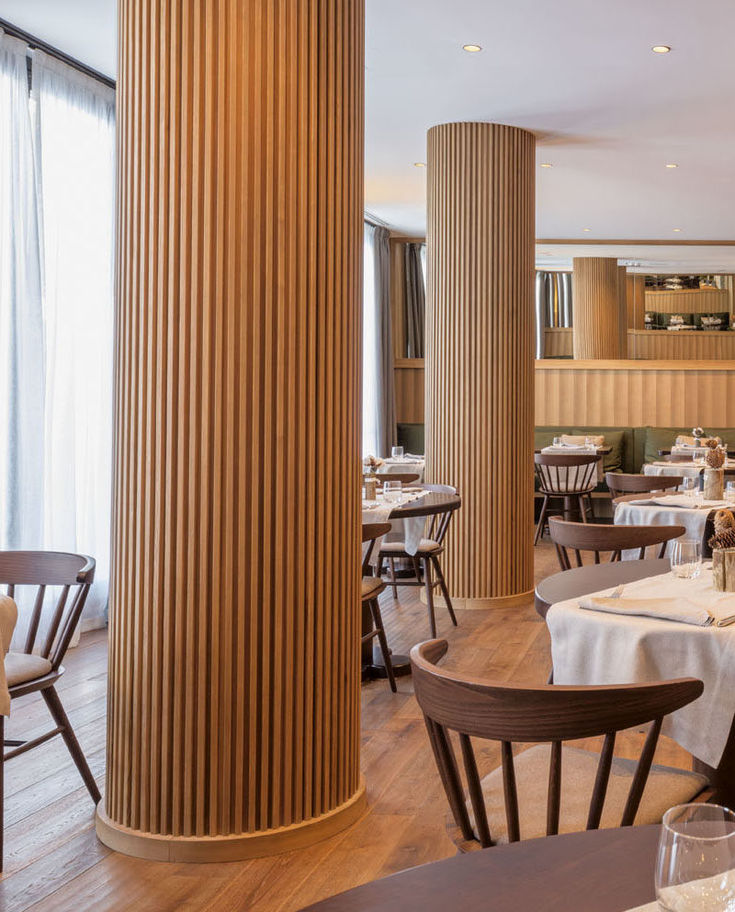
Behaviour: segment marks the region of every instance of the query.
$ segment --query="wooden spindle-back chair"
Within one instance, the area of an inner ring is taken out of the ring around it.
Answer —
[[[444,551],[444,543],[454,512],[462,505],[458,500],[453,503],[427,512],[427,525],[417,553],[411,556],[406,552],[404,542],[387,542],[382,545],[380,553],[382,570],[383,561],[387,560],[388,564],[393,595],[396,599],[398,586],[424,587],[427,604],[431,635],[436,637],[436,621],[434,601],[434,590],[439,586],[453,625],[457,627],[457,620],[440,563],[438,558]],[[406,579],[396,577],[395,560],[411,561],[414,569],[414,577]],[[457,490],[453,486],[440,484],[422,484],[422,489],[431,492],[449,494],[456,494]]]
[[[683,482],[683,476],[675,476],[614,473],[608,472],[605,477],[606,483],[613,499],[621,495],[637,493],[650,493],[656,491],[665,491],[678,488]]]
[[[563,515],[565,519],[569,517],[571,502],[576,499],[581,520],[587,523],[587,513],[593,515],[591,495],[597,483],[597,465],[602,457],[596,454],[552,454],[536,453],[534,457],[534,468],[543,502],[534,540],[534,546],[541,536],[546,521],[550,514],[550,501],[554,498],[563,498]]]
[[[371,642],[374,637],[378,638],[387,678],[392,691],[396,692],[397,688],[389,649],[382,619],[378,598],[385,588],[385,582],[378,576],[370,575],[370,561],[376,541],[391,531],[391,523],[374,523],[362,525],[362,544],[369,543],[363,554],[362,573],[362,590],[361,597],[363,609],[370,612],[371,629],[361,635],[361,643]],[[363,628],[367,628],[367,619],[363,618]]]
[[[445,640],[433,640],[413,647],[410,656],[415,694],[423,713],[433,753],[453,817],[450,835],[463,851],[529,838],[587,829],[659,822],[667,807],[690,800],[708,788],[705,778],[695,773],[651,765],[664,716],[698,699],[704,689],[701,681],[691,678],[640,684],[586,687],[543,685],[535,687],[495,683],[446,670],[435,665],[448,652]],[[613,757],[617,731],[651,723],[638,763]],[[500,741],[502,766],[481,780],[471,738]],[[604,736],[601,754],[563,746],[565,741]],[[449,732],[458,736],[466,783],[467,799]],[[561,795],[564,770],[577,793]],[[513,743],[537,743],[534,747],[514,756]]]
[[[660,545],[658,557],[663,559],[668,541],[678,538],[686,533],[685,527],[680,525],[662,526],[648,526],[588,524],[563,521],[555,516],[549,520],[550,536],[555,545],[561,570],[568,570],[572,568],[569,552],[573,550],[577,567],[582,566],[582,552],[593,552],[595,563],[601,563],[600,554],[606,552],[610,552],[609,561],[618,561],[622,559],[622,552],[628,550],[638,550],[638,559],[644,559],[646,547]]]
[[[87,556],[60,552],[14,551],[0,551],[0,585],[4,585],[8,596],[18,599],[26,586],[36,591],[27,629],[21,650],[12,650],[5,656],[5,667],[11,699],[34,692],[40,692],[56,726],[42,735],[26,741],[9,741],[3,738],[4,746],[2,763],[44,743],[57,735],[61,735],[95,804],[101,800],[99,790],[59,698],[54,685],[64,672],[62,663],[80,619],[95,574],[95,560]],[[60,587],[58,598],[50,599],[48,589]],[[0,765],[0,810],[2,806],[2,765]]]

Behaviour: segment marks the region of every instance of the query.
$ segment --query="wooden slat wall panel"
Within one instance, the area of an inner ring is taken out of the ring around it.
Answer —
[[[423,423],[425,414],[425,400],[424,359],[403,359],[403,364],[396,364],[395,371],[395,392],[396,422],[401,423]]]
[[[111,830],[187,838],[189,860],[208,856],[196,839],[262,833],[324,818],[359,797],[359,392],[363,179],[363,0],[123,0],[120,4],[118,298],[113,571],[111,585],[110,690],[107,792],[100,833],[108,841]]]
[[[645,290],[645,310],[657,311],[667,313],[701,313],[730,311],[730,296],[727,290],[701,289],[685,289],[678,291],[661,291]]]
[[[643,329],[645,325],[645,276],[628,273],[626,277],[626,300],[628,316],[628,329]]]
[[[464,501],[448,538],[446,573],[451,594],[470,603],[492,604],[495,599],[514,598],[532,588],[532,465],[527,456],[533,445],[534,136],[522,129],[486,123],[453,123],[436,126],[428,131],[428,293],[426,379],[427,469],[429,480],[457,485]]]
[[[671,331],[641,330],[629,333],[628,342],[629,357],[636,359],[661,360],[713,360],[718,359],[735,360],[735,332],[723,331]]]
[[[544,353],[547,358],[573,357],[573,329],[564,327],[547,327],[544,331]]]
[[[620,358],[625,356],[624,343],[622,332],[623,323],[627,323],[627,314],[624,296],[621,291],[619,271],[616,258],[588,257],[573,257],[572,289],[574,340],[574,359]]]
[[[535,421],[537,425],[676,426],[735,426],[735,369],[709,362],[693,362],[683,365],[678,362],[587,362],[537,362]]]

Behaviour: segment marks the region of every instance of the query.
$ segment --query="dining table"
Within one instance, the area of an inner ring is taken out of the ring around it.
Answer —
[[[302,912],[383,912],[400,909],[404,912],[446,912],[457,909],[467,912],[646,912],[656,909],[654,877],[660,825],[593,830],[528,840],[493,847],[414,867],[365,884],[308,906]]]
[[[714,516],[718,509],[733,507],[727,500],[706,500],[699,494],[693,496],[680,492],[645,493],[623,495],[615,499],[614,523],[628,525],[679,525],[685,528],[685,538],[691,540],[700,542],[703,557],[711,557],[711,549],[708,543],[714,531]],[[666,553],[671,554],[674,540],[667,543]],[[631,558],[636,557],[636,551],[629,554],[624,553],[624,557]],[[647,549],[650,557],[658,546]]]
[[[615,589],[620,598],[684,599],[710,605],[717,616],[735,613],[735,596],[713,590],[711,566],[705,565],[697,579],[674,579],[666,558],[659,560],[632,560],[593,564],[555,574],[539,582],[536,592],[536,610],[544,616],[550,633],[554,684],[584,685],[634,683],[691,676],[704,681],[704,693],[696,702],[666,717],[662,731],[693,756],[693,768],[707,776],[717,802],[735,808],[735,626],[699,626],[663,618],[611,613],[579,607],[582,596],[610,596]]]
[[[379,470],[381,474],[408,474],[415,473],[419,475],[418,482],[423,482],[425,474],[425,457],[417,455],[408,454],[402,457],[393,457],[385,458]]]
[[[386,538],[398,537],[405,541],[407,553],[415,554],[422,539],[428,517],[453,509],[458,509],[462,499],[455,493],[425,490],[418,486],[407,486],[401,496],[401,501],[386,501],[381,493],[375,501],[363,501],[362,524],[388,522],[392,523],[392,530]],[[371,640],[362,644],[362,680],[386,676],[385,666],[377,645]],[[410,662],[407,655],[391,653],[394,675],[399,676],[410,675]],[[368,606],[362,605],[362,633],[366,635],[372,628],[372,617]],[[373,549],[372,568],[376,574],[379,569],[379,555],[382,538],[378,539]]]
[[[674,461],[662,460],[656,460],[649,463],[645,463],[642,468],[643,474],[650,476],[680,476],[686,478],[700,478],[704,467],[702,463],[691,460]],[[735,460],[728,459],[725,464],[724,468],[729,469],[735,469]]]

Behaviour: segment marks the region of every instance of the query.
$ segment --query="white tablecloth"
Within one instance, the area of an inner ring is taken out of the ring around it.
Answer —
[[[379,469],[379,473],[406,474],[418,473],[419,477],[417,481],[421,482],[424,480],[425,468],[425,460],[422,458],[413,458],[395,459],[389,458],[384,460],[383,464]]]
[[[718,764],[727,741],[735,712],[735,627],[700,627],[671,621],[611,614],[578,608],[578,598],[551,605],[546,620],[550,631],[555,684],[568,685],[621,684],[670,679],[691,676],[704,681],[704,693],[697,701],[666,717],[663,731],[696,757],[714,767]],[[696,580],[680,580],[670,573],[627,584],[622,596],[646,598],[705,598],[712,613],[719,616],[735,612],[735,594],[716,592],[713,587],[711,567],[707,566]],[[608,589],[596,594],[609,595],[613,590]]]
[[[703,466],[693,462],[671,463],[673,462],[656,461],[652,463],[647,463],[643,465],[643,474],[657,476],[664,475],[669,476],[698,477],[701,473]],[[735,468],[735,461],[729,459],[726,463],[726,468]]]
[[[724,501],[701,501],[701,506],[688,508],[674,505],[678,503],[685,503],[689,499],[682,495],[673,495],[669,497],[660,497],[662,503],[650,505],[627,501],[617,504],[614,516],[614,524],[641,525],[683,525],[686,530],[684,538],[701,542],[704,538],[706,522],[711,511],[727,506]],[[638,558],[639,551],[624,552],[623,559]],[[672,542],[668,542],[666,554],[670,556]],[[658,552],[659,546],[654,546],[654,550]],[[647,495],[641,495],[641,500],[645,499]]]
[[[410,555],[416,555],[426,524],[426,516],[391,521],[391,532],[376,541],[371,557],[371,566],[378,568],[380,551],[383,541],[405,541],[406,552]],[[392,511],[399,504],[385,501],[382,494],[377,494],[377,501],[363,501],[362,518],[363,525],[369,523],[386,523]],[[426,492],[404,492],[402,504],[406,504],[424,497]]]

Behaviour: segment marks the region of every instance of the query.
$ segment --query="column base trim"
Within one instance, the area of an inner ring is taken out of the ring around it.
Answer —
[[[162,835],[131,829],[111,820],[102,807],[103,801],[98,805],[96,815],[96,833],[101,842],[115,851],[131,856],[155,861],[197,863],[238,861],[277,854],[306,847],[334,835],[354,823],[364,812],[367,806],[365,783],[361,776],[358,790],[348,801],[322,816],[284,827],[252,833],[204,837],[186,837]]]
[[[478,610],[514,607],[534,601],[535,588],[514,595],[483,598],[462,598],[452,596],[452,604],[455,609],[468,610]],[[435,594],[434,599],[435,608],[446,608],[445,599]],[[421,589],[419,598],[422,603],[426,605],[426,597],[425,590]]]

